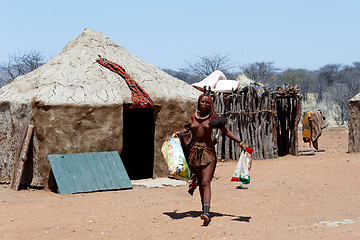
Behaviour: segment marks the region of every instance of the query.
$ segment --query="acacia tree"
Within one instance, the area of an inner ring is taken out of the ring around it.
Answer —
[[[265,84],[268,84],[272,86],[274,85],[276,80],[277,80],[276,75],[276,71],[280,70],[278,69],[277,69],[273,66],[273,62],[255,62],[257,63],[248,64],[241,66],[240,67],[240,68],[247,77],[257,82],[261,82]]]
[[[334,118],[338,124],[343,124],[347,122],[349,118],[348,105],[348,100],[358,93],[360,90],[360,65],[354,62],[353,66],[346,66],[337,72],[336,77],[333,82],[331,87],[328,87],[329,91],[328,98],[326,102],[331,104],[334,110]]]
[[[329,96],[326,102],[333,111],[333,117],[337,124],[343,125],[343,124],[347,122],[349,118],[348,109],[349,89],[347,85],[343,83],[338,83],[333,87],[329,88]]]
[[[232,65],[228,56],[227,55],[223,55],[219,53],[215,53],[215,54],[208,56],[200,56],[198,61],[194,63],[191,63],[187,62],[188,68],[190,73],[195,75],[199,77],[199,79],[201,79],[205,78],[215,71],[216,70],[222,71],[228,78],[232,78],[231,70],[233,69],[233,65]]]
[[[360,63],[356,62],[352,64],[354,64],[354,67],[350,66],[345,66],[342,71],[342,82],[346,84],[349,90],[349,95],[352,96],[360,92]]]
[[[332,87],[339,77],[338,73],[342,65],[338,64],[328,64],[319,69],[317,83],[316,81],[315,91],[317,94],[317,100],[316,98],[317,103],[321,102],[327,89],[330,87]]]
[[[34,70],[39,67],[45,63],[45,59],[43,55],[39,52],[35,50],[30,50],[28,51],[23,52],[25,53],[18,52],[17,54],[11,55],[9,57],[9,61],[2,66],[1,65],[2,71],[2,80],[7,83],[9,83],[15,79],[17,77],[21,75],[24,75]]]

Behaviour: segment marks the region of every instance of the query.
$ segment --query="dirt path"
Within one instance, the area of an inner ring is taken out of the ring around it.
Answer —
[[[209,226],[203,227],[200,218],[201,208],[198,189],[192,197],[187,194],[187,186],[156,188],[135,187],[131,190],[101,192],[81,194],[58,194],[41,190],[23,190],[15,193],[6,185],[0,185],[0,239],[343,239],[360,239],[360,154],[347,154],[348,133],[344,132],[338,133],[329,131],[320,136],[319,146],[326,151],[310,156],[288,156],[275,159],[256,160],[251,171],[251,182],[247,190],[234,189],[239,184],[231,183],[230,179],[236,166],[236,161],[219,162],[212,185],[213,193],[211,206],[212,220]],[[312,149],[300,139],[299,150]]]

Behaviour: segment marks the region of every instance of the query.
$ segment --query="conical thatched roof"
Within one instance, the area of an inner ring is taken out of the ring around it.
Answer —
[[[124,48],[115,43],[98,31],[85,29],[79,37],[68,43],[60,53],[44,65],[30,73],[15,79],[14,82],[0,89],[0,100],[20,102],[30,102],[34,96],[37,100],[43,101],[46,104],[71,104],[98,105],[118,103],[131,103],[131,93],[125,82],[120,76],[101,66],[95,61],[99,55],[124,67],[129,75],[148,93],[153,100],[155,105],[161,100],[168,99],[197,98],[199,92],[195,90],[188,84],[171,76],[152,65],[132,55]]]

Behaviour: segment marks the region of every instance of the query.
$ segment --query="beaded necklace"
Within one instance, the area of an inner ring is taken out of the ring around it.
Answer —
[[[204,117],[202,117],[199,115],[199,111],[197,109],[195,112],[195,117],[199,120],[206,120],[208,117],[209,119],[210,113]]]

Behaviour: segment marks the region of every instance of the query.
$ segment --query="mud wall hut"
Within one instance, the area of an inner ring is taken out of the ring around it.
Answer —
[[[360,93],[358,93],[358,94],[349,100],[349,134],[348,149],[349,153],[360,152]]]
[[[50,154],[60,154],[87,152],[118,151],[131,178],[135,179],[162,176],[168,175],[168,171],[160,151],[163,141],[175,130],[180,129],[194,111],[199,91],[180,80],[169,75],[152,65],[134,56],[98,31],[85,29],[77,38],[67,44],[61,52],[44,65],[26,75],[16,78],[12,83],[0,88],[0,182],[4,183],[9,182],[15,155],[24,128],[30,124],[34,125],[34,134],[30,146],[28,160],[25,166],[22,184],[36,186],[47,186],[51,170],[46,156]],[[146,92],[154,102],[154,109],[132,110],[127,110],[126,106],[132,103],[130,90],[122,77],[95,62],[99,55],[124,67],[126,71]]]

